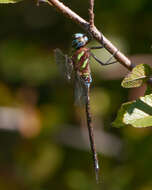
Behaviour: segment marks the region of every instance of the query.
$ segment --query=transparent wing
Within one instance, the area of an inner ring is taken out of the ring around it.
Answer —
[[[69,81],[71,78],[72,72],[73,70],[73,66],[72,61],[65,53],[64,55],[60,49],[55,49],[55,60],[57,64],[59,67],[60,71],[64,78],[68,79]]]
[[[83,78],[82,80],[82,78],[79,74],[75,74],[75,87],[74,91],[75,97],[75,104],[80,106],[85,104],[87,103],[88,95],[88,85],[87,87]]]

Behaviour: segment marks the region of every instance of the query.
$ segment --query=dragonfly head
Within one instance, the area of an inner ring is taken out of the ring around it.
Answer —
[[[84,46],[88,43],[89,39],[88,38],[85,34],[79,33],[77,33],[73,35],[72,46],[73,48],[78,49]]]

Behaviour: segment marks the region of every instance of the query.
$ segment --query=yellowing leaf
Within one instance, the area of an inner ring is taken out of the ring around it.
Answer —
[[[121,84],[122,86],[122,87],[126,88],[130,88],[139,87],[150,77],[151,74],[152,76],[152,70],[150,66],[146,64],[141,64],[139,65],[138,65],[135,67],[133,69],[124,79]]]

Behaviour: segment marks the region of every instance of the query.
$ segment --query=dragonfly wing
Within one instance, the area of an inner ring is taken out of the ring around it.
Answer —
[[[59,67],[60,71],[64,77],[65,78],[69,80],[71,79],[71,77],[73,69],[73,64],[71,59],[65,54],[64,55],[60,49],[55,49],[55,60],[56,62]]]
[[[70,59],[66,54],[66,63],[65,61],[66,67],[66,74],[68,78],[68,80],[70,80],[72,75],[73,69],[73,64],[72,59]]]
[[[75,88],[74,92],[75,96],[75,104],[80,106],[86,104],[88,99],[88,86],[86,86],[84,79],[81,78],[83,77],[79,76],[81,75],[75,74]]]

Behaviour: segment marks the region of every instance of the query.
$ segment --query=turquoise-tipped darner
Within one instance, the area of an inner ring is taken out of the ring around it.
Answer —
[[[75,89],[75,100],[76,104],[83,105],[87,106],[86,107],[86,112],[88,128],[90,141],[90,144],[93,156],[93,161],[96,175],[96,179],[98,182],[98,177],[99,167],[97,155],[95,146],[93,128],[91,124],[90,106],[89,97],[89,91],[92,80],[90,67],[89,63],[90,59],[90,57],[93,57],[99,64],[103,65],[107,65],[112,64],[118,62],[116,61],[110,62],[113,56],[113,54],[108,60],[105,64],[95,56],[90,50],[103,48],[104,46],[95,47],[91,47],[89,48],[85,46],[89,43],[89,39],[85,34],[77,33],[73,35],[72,47],[74,48],[74,52],[72,56],[70,57],[62,53],[63,52],[59,49],[55,49],[55,56],[56,62],[59,66],[65,77],[69,80],[74,77]]]

